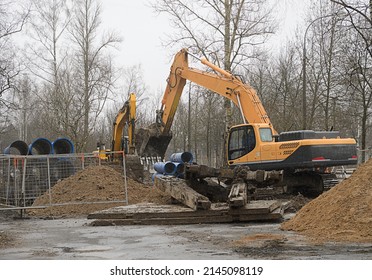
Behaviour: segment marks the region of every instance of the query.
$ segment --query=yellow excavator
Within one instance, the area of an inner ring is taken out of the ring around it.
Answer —
[[[110,152],[111,157],[109,160],[122,163],[123,155],[125,156],[125,164],[127,175],[138,181],[143,181],[144,177],[144,169],[139,156],[136,151],[135,140],[135,132],[136,110],[136,97],[135,93],[130,93],[128,99],[123,106],[119,111],[116,116],[113,125],[112,144]],[[122,153],[116,153],[118,152],[124,152]]]
[[[224,70],[204,59],[199,60],[209,68],[208,72],[189,67],[187,49],[183,49],[175,55],[174,61],[171,67],[160,109],[156,113],[156,122],[146,129],[140,129],[136,138],[137,148],[140,155],[148,156],[157,155],[163,158],[172,136],[171,127],[182,92],[187,80],[214,92],[232,101],[239,109],[242,119],[242,124],[232,126],[229,130],[226,145],[225,157],[227,165],[231,167],[246,166],[253,170],[283,170],[283,182],[289,189],[294,188],[310,195],[317,195],[323,191],[323,181],[319,171],[328,167],[344,165],[356,165],[357,159],[356,140],[351,138],[341,138],[337,131],[319,131],[305,130],[277,133],[272,124],[256,92],[249,84],[243,83],[240,78]]]
[[[113,124],[112,151],[123,151],[127,154],[135,154],[135,130],[136,108],[136,96],[134,93],[130,93],[129,98],[124,104],[122,108],[119,111],[117,115]],[[123,138],[123,132],[125,125],[128,125],[128,131],[127,129],[128,136]]]
[[[116,152],[124,151],[125,155],[133,155],[135,152],[135,130],[136,108],[136,95],[130,92],[128,100],[124,104],[117,114],[114,121],[113,126],[112,138],[111,149],[106,149],[105,144],[101,142],[97,142],[97,150],[92,153],[98,154],[99,158],[103,160],[111,160],[119,158],[122,154]],[[124,136],[124,129],[127,125],[127,136]]]

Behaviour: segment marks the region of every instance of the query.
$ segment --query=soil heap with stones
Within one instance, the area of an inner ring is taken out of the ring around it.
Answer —
[[[359,166],[355,172],[350,177],[307,204],[290,220],[281,225],[282,230],[291,230],[303,233],[308,236],[314,241],[318,242],[333,241],[360,242],[372,242],[372,159],[367,162]]]
[[[51,206],[41,209],[34,209],[29,212],[29,215],[45,217],[71,217],[85,215],[97,211],[122,205],[126,205],[125,202],[111,202],[114,201],[121,201],[125,200],[124,185],[124,179],[122,175],[111,167],[105,166],[91,166],[57,183],[51,190],[51,196],[48,191],[34,201],[33,206],[42,206],[49,205],[50,199],[52,204],[56,204],[58,206]],[[128,177],[127,182],[128,204],[133,204],[147,202],[159,204],[164,204],[169,203],[171,198],[156,188],[139,183]],[[106,201],[108,203],[101,203]]]

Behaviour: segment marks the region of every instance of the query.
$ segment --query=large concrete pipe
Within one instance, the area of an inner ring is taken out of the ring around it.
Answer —
[[[179,153],[173,153],[170,157],[170,161],[174,162],[191,163],[193,160],[193,155],[189,152],[181,152]]]
[[[176,167],[174,163],[169,161],[167,162],[156,162],[154,165],[154,170],[161,174],[165,174],[170,175],[175,174],[176,170]]]
[[[74,153],[74,146],[72,142],[72,141],[66,138],[57,138],[52,144],[54,153],[57,154],[67,154]]]
[[[52,143],[47,139],[45,138],[39,138],[37,139],[29,145],[29,154],[32,155],[47,155],[52,153],[53,151]]]
[[[28,146],[24,141],[20,140],[15,140],[17,141],[12,142],[9,146],[4,149],[4,154],[19,155],[27,155],[28,153]]]

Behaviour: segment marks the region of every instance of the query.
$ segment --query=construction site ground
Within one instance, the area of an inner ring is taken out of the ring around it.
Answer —
[[[0,258],[10,260],[28,260],[32,259],[41,260],[77,260],[104,259],[108,260],[121,259],[143,260],[152,259],[267,259],[273,260],[278,259],[294,260],[301,259],[338,259],[349,260],[372,259],[372,243],[337,242],[315,243],[304,236],[288,231],[280,231],[280,223],[263,223],[211,224],[160,226],[126,226],[92,227],[87,225],[86,217],[48,220],[34,218],[26,219],[1,218],[0,233],[6,234],[7,238],[1,240]],[[294,214],[287,214],[287,218]]]
[[[274,260],[313,259],[372,260],[372,160],[357,169],[351,177],[332,188],[313,200],[305,199],[302,195],[280,198],[286,209],[283,219],[269,222],[261,221],[218,223],[206,224],[160,225],[92,226],[92,220],[86,218],[90,213],[116,206],[103,204],[58,206],[43,209],[29,210],[19,219],[19,211],[12,210],[0,211],[0,259],[16,260],[45,259],[67,260],[76,259],[84,260],[97,259],[129,259],[133,260],[148,259],[266,259]],[[88,169],[58,183],[53,188],[54,203],[61,203],[75,199],[88,201],[93,196],[115,197],[117,188],[122,182],[119,173],[115,174],[109,167],[98,167],[94,169]],[[128,180],[128,198],[131,206],[141,203],[170,204],[171,198],[154,187]],[[41,197],[34,202],[34,206],[46,204]]]

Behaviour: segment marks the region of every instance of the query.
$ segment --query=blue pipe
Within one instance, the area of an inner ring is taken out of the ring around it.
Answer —
[[[180,174],[184,173],[184,167],[185,169],[184,163],[177,162],[173,163],[175,164],[176,169],[175,173],[176,171],[176,174]]]
[[[70,140],[66,138],[58,138],[52,143],[54,154],[67,154],[74,153],[74,146],[71,140]]]
[[[167,162],[157,162],[154,164],[154,168],[157,172],[162,174],[166,174],[170,175],[175,174],[176,170],[176,167],[174,163],[169,161]]]
[[[29,145],[29,149],[28,153],[31,155],[45,155],[53,153],[53,149],[52,144],[48,139],[44,138],[38,138]]]
[[[170,157],[170,161],[175,162],[187,163],[191,163],[193,160],[193,155],[189,152],[182,152],[178,153],[173,153]]]
[[[19,155],[27,155],[28,153],[28,146],[24,141],[20,140],[15,140],[17,141],[12,142],[9,146],[4,149],[4,154]]]

